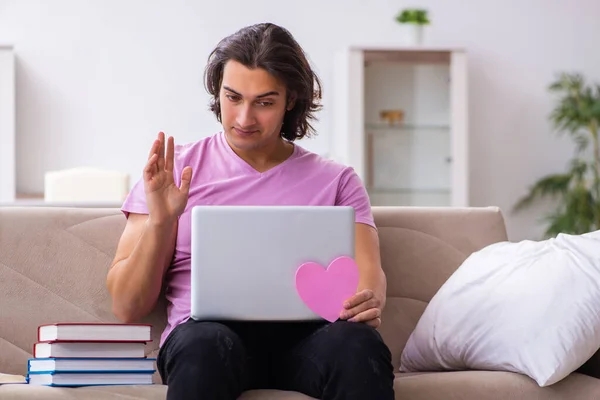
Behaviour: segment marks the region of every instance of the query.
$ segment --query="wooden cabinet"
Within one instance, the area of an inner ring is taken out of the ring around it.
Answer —
[[[334,133],[331,145],[332,158],[354,168],[367,187],[373,205],[446,206],[469,206],[469,187],[467,77],[466,51],[459,49],[383,47],[348,47],[337,54],[334,72]]]

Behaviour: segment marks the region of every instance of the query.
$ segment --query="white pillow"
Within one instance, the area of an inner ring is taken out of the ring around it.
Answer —
[[[502,242],[491,245],[471,255],[438,291],[429,304],[410,337],[402,354],[400,370],[406,372],[451,370],[492,370],[517,372],[529,376],[541,386],[551,385],[566,377],[589,359],[600,348],[600,230],[583,235],[560,235],[556,238],[542,241]]]

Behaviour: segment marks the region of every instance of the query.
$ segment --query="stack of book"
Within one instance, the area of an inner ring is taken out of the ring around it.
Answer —
[[[32,358],[28,360],[28,368],[27,379],[29,384],[36,385],[61,386],[118,385],[133,385],[152,384],[152,376],[155,371],[155,359],[145,357],[145,344],[151,341],[151,326],[144,324],[78,323],[59,323],[39,326],[37,341],[34,345]]]

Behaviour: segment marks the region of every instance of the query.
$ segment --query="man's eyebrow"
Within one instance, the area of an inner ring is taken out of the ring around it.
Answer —
[[[261,98],[269,96],[278,96],[280,93],[276,91],[272,91],[262,94],[258,95],[257,98]],[[224,89],[233,93],[241,97],[243,97],[240,93],[234,90],[229,87],[224,85],[223,87]]]

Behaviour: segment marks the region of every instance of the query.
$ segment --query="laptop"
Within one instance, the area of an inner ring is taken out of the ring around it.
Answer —
[[[192,208],[191,221],[191,318],[198,320],[269,321],[303,321],[324,320],[306,306],[296,291],[295,282],[296,271],[302,263],[311,261],[319,263],[325,267],[336,258],[342,256],[355,257],[355,213],[353,207],[339,206],[196,206]]]

